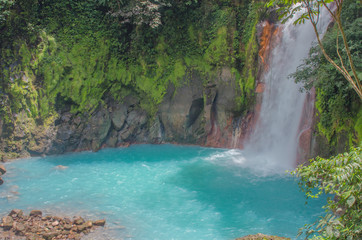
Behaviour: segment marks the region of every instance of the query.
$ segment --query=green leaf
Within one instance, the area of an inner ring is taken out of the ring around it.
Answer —
[[[350,208],[353,204],[354,204],[356,200],[354,196],[352,195],[347,199],[347,203]]]
[[[328,237],[332,237],[333,235],[333,231],[332,226],[327,226],[326,228],[326,232]]]
[[[336,236],[337,240],[340,236],[340,232],[336,229],[334,229],[333,234],[335,238]]]

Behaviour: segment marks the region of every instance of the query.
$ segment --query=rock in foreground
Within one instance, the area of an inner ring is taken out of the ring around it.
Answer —
[[[2,165],[0,165],[0,176],[6,173],[6,170],[4,166]]]
[[[266,235],[259,233],[258,234],[245,236],[245,237],[234,239],[237,240],[290,240],[290,238],[281,237],[275,236]]]
[[[0,239],[43,239],[47,240],[54,239],[67,239],[72,240],[81,239],[82,236],[89,233],[99,226],[104,226],[106,220],[89,221],[85,221],[80,217],[75,217],[72,219],[54,216],[48,216],[42,217],[42,212],[39,210],[33,210],[29,215],[25,215],[22,210],[14,209],[8,215],[1,218],[0,229]]]
[[[2,185],[4,181],[3,180],[1,177],[3,175],[6,173],[6,170],[4,166],[2,165],[0,165],[0,181],[0,185]]]

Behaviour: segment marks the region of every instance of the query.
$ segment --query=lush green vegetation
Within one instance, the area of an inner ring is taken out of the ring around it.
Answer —
[[[170,85],[178,87],[191,79],[193,73],[197,71],[205,86],[214,83],[223,67],[230,68],[234,76],[238,94],[234,109],[235,114],[244,114],[253,103],[257,61],[258,44],[256,37],[256,27],[265,10],[263,0],[232,1],[220,0],[192,0],[188,1],[168,0],[142,1],[120,0],[0,0],[0,128],[7,139],[9,148],[21,144],[22,134],[30,136],[37,126],[46,126],[54,122],[60,112],[70,111],[76,114],[89,113],[112,98],[120,100],[130,94],[138,98],[141,107],[153,116]],[[361,200],[361,148],[328,160],[319,157],[308,166],[299,168],[293,173],[301,178],[301,184],[308,197],[317,197],[323,192],[337,196],[334,200],[330,199],[325,207],[330,212],[316,225],[316,231],[328,239],[347,239],[351,236],[357,239],[361,234],[360,214]],[[298,82],[302,82],[307,90],[315,87],[317,95],[316,105],[318,117],[317,130],[328,146],[325,155],[335,154],[338,145],[359,145],[362,139],[362,106],[359,97],[339,72],[323,56],[317,46],[311,50],[310,56],[294,75]],[[341,18],[358,76],[362,73],[361,48],[362,32],[360,28],[362,21],[360,1],[345,0]],[[332,26],[323,40],[324,49],[340,66],[341,60],[338,55],[336,41],[343,42],[336,26]],[[17,130],[15,125],[26,125],[32,127]],[[313,195],[311,189],[317,187],[320,191]],[[338,52],[342,53],[347,50],[341,45]],[[309,225],[307,234],[315,233]],[[20,132],[19,138],[14,132]],[[348,57],[341,57],[346,62]]]
[[[325,155],[329,156],[337,153],[337,145],[351,146],[358,145],[362,139],[362,105],[358,96],[349,83],[323,55],[318,45],[311,50],[309,59],[306,59],[304,63],[294,75],[297,82],[302,82],[307,90],[315,87],[317,95],[316,105],[318,117],[318,121],[317,128],[319,133],[325,140],[329,148],[325,150]],[[352,0],[344,2],[341,18],[352,56],[358,74],[361,75],[362,71],[362,63],[360,55],[362,48],[361,40],[362,34],[360,27],[362,21],[361,8],[361,3]],[[337,49],[336,38],[339,42],[343,42],[336,25],[333,25],[323,39],[324,49],[337,64],[341,64]],[[345,53],[345,48],[340,44],[338,49],[345,62],[348,61]]]
[[[257,45],[255,30],[263,4],[256,1],[167,1],[144,2],[138,1],[94,1],[90,0],[74,1],[63,1],[47,0],[43,1],[7,0],[1,2],[1,50],[1,116],[9,123],[14,121],[14,115],[24,110],[33,118],[46,123],[48,118],[54,118],[58,110],[70,107],[73,113],[91,112],[109,97],[121,99],[131,93],[139,97],[142,107],[151,113],[155,113],[169,85],[180,86],[188,75],[196,70],[201,74],[205,85],[213,81],[222,67],[227,66],[232,68],[242,97],[238,100],[236,111],[242,112],[247,110],[253,100],[254,77],[256,73]],[[151,12],[147,12],[143,4],[151,4]]]
[[[313,237],[315,239],[362,239],[362,194],[362,147],[357,148],[352,148],[350,152],[338,155],[329,159],[317,158],[311,161],[310,165],[298,167],[292,174],[300,178],[299,185],[308,198],[317,198],[323,194],[327,194],[330,196],[325,206],[326,214],[313,224],[307,225],[300,231],[305,233],[307,237]],[[319,235],[315,236],[316,232]]]

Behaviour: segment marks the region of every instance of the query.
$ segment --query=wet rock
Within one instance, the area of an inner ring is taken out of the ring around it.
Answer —
[[[2,165],[0,165],[0,176],[6,173],[6,168]]]
[[[55,167],[55,169],[60,170],[64,170],[68,168],[68,166],[58,165]]]
[[[149,132],[149,141],[150,139],[151,143],[155,143],[157,144],[162,143],[162,142],[164,138],[164,127],[159,117],[160,116],[157,116],[152,123]]]
[[[70,234],[70,231],[66,230],[63,230],[62,233],[63,235],[67,235]]]
[[[19,222],[15,222],[13,225],[14,230],[20,234],[24,234],[24,233],[26,229],[24,225],[25,224],[23,224]]]
[[[237,240],[290,240],[290,238],[281,237],[275,236],[271,236],[259,233],[258,234],[245,236],[245,237],[234,239]]]
[[[70,224],[73,222],[68,218],[64,218],[63,220],[66,224]]]
[[[53,225],[54,227],[59,225],[59,221],[55,221],[52,223],[52,227]]]
[[[14,221],[12,217],[10,216],[5,216],[4,218],[3,216],[2,223],[2,227],[5,229],[3,230],[8,230],[12,228],[13,226]]]
[[[43,236],[45,239],[52,239],[58,236],[59,234],[59,233],[55,231],[53,232],[44,233]]]
[[[1,186],[4,182],[2,178],[0,176],[0,184]]]
[[[87,227],[86,224],[82,224],[77,226],[77,231],[80,232],[84,231]]]
[[[117,146],[118,136],[118,132],[116,130],[112,130],[110,133],[108,138],[106,142],[107,147],[115,147]]]
[[[83,224],[85,222],[83,218],[79,217],[75,219],[74,218],[74,222],[73,220],[74,224],[79,225]]]
[[[196,119],[189,120],[189,115],[192,104],[194,100],[203,98],[204,94],[200,76],[192,76],[189,83],[178,87],[176,91],[175,87],[170,86],[162,102],[159,107],[159,116],[160,120],[163,124],[164,132],[164,137],[166,142],[189,143],[195,143],[203,140],[197,133],[196,129],[203,129],[205,124],[201,121],[203,114],[200,114],[200,118],[198,120],[196,115],[191,116]],[[193,108],[197,111],[199,109]]]
[[[23,217],[23,211],[19,209],[13,209],[9,214],[9,216],[14,217],[12,218],[19,217],[19,218]]]
[[[72,229],[72,225],[70,224],[65,224],[64,227],[65,230],[71,230]]]
[[[145,111],[138,110],[134,110],[130,111],[127,117],[125,125],[119,133],[118,140],[119,143],[133,141],[137,140],[138,136],[141,134],[144,127],[147,122],[147,114]]]
[[[85,224],[87,228],[91,228],[93,225],[92,221],[87,221]]]
[[[42,212],[39,210],[32,210],[29,215],[31,217],[41,217],[42,216]]]
[[[256,93],[260,93],[264,92],[265,88],[265,84],[263,83],[258,83],[256,88],[255,91]]]
[[[106,222],[106,220],[104,219],[100,220],[98,220],[93,222],[93,225],[98,226],[104,226]]]
[[[83,132],[83,135],[80,143],[78,148],[81,150],[84,149],[91,149],[94,151],[98,151],[106,137],[107,136],[111,126],[111,121],[108,110],[101,108],[101,109],[93,114]]]
[[[127,117],[127,106],[123,104],[116,104],[112,109],[111,116],[111,120],[115,129],[117,130],[121,130],[124,124]]]

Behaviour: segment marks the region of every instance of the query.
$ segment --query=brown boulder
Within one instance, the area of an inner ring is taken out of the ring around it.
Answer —
[[[245,236],[245,237],[234,239],[237,240],[290,240],[290,238],[280,237],[276,236],[272,236],[259,233],[258,234]]]
[[[87,228],[86,224],[80,224],[82,225],[78,225],[77,228],[78,232],[81,232],[87,229]]]
[[[74,224],[79,225],[81,225],[85,222],[83,218],[79,217],[75,219],[74,220]]]
[[[104,219],[100,220],[98,220],[93,222],[93,225],[96,226],[104,226],[106,222],[106,220]]]
[[[29,216],[34,217],[41,217],[42,216],[42,212],[39,210],[32,210],[29,215]]]
[[[2,165],[0,165],[0,175],[2,175],[6,173],[6,170],[4,166]]]
[[[9,216],[6,216],[2,218],[2,226],[4,229],[5,230],[10,230],[13,226],[13,222],[14,224],[13,218]]]
[[[52,226],[54,227],[59,225],[59,221],[55,220],[57,221],[52,222]]]
[[[92,221],[88,221],[84,224],[88,227],[86,228],[91,228],[93,225]]]
[[[44,233],[43,236],[45,239],[52,239],[58,236],[60,234],[58,232],[54,231],[52,232]]]
[[[24,225],[24,224],[17,222],[16,221],[13,225],[15,231],[19,233],[18,234],[22,235],[24,234],[26,229]]]
[[[0,176],[0,184],[1,186],[4,182],[2,178]]]
[[[72,225],[70,224],[65,224],[64,227],[64,229],[69,231],[70,230],[72,229]]]
[[[9,213],[9,217],[10,216],[14,218],[15,217],[19,217],[19,218],[23,217],[23,211],[19,209],[14,209]]]

